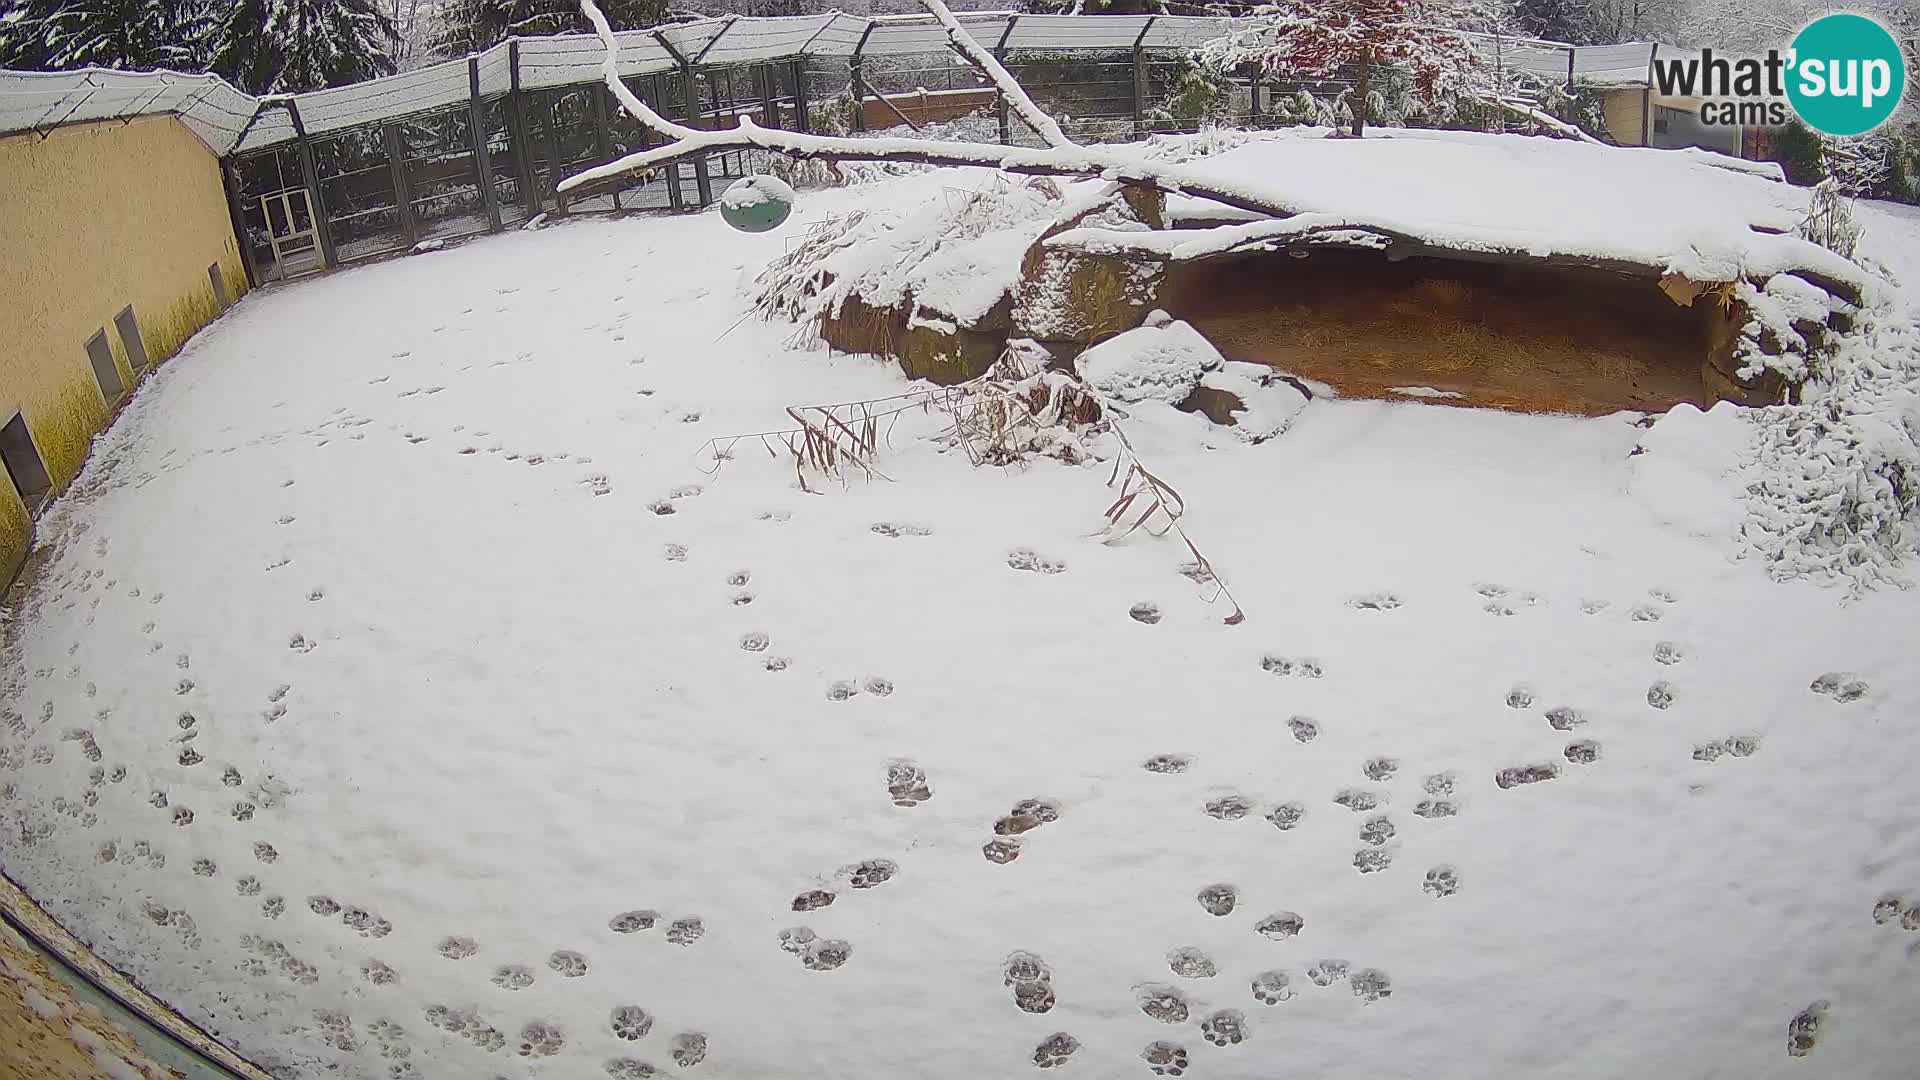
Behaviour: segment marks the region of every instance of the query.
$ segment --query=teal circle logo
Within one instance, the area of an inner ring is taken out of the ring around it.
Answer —
[[[1905,90],[1906,66],[1899,44],[1889,30],[1874,19],[1848,12],[1825,15],[1803,28],[1793,42],[1786,89],[1790,103],[1801,119],[1815,130],[1835,136],[1858,135],[1875,129],[1892,115]]]

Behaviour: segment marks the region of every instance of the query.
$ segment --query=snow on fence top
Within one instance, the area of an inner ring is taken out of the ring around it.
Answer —
[[[479,97],[491,97],[511,90],[516,50],[520,87],[538,89],[598,83],[603,50],[592,34],[518,38],[479,54],[349,86],[256,100],[212,76],[168,72],[132,73],[96,69],[59,73],[0,72],[0,135],[85,121],[155,113],[176,113],[219,154],[267,148],[296,139],[295,109],[308,136],[327,133],[453,105],[470,97],[477,69]],[[705,19],[619,33],[621,74],[631,76],[673,71],[684,65],[718,66],[817,57],[893,56],[947,52],[946,32],[931,15],[864,17],[835,13],[813,16]],[[1104,52],[1191,49],[1227,32],[1237,20],[1221,17],[1160,15],[1116,16],[1020,15],[1004,12],[970,12],[955,16],[967,33],[989,49],[1012,51]],[[1481,37],[1474,43],[1490,58],[1511,68],[1596,86],[1644,86],[1655,46],[1647,44],[1587,47],[1523,39]]]

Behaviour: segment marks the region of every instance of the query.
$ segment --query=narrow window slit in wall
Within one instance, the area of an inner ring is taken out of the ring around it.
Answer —
[[[16,413],[0,430],[0,461],[29,511],[35,510],[46,497],[51,487],[51,479],[33,442],[22,413]]]
[[[133,307],[129,305],[113,318],[120,336],[132,370],[137,374],[146,368],[149,361],[135,316]]]
[[[104,328],[87,340],[85,347],[89,360],[99,386],[104,403],[110,407],[118,401],[125,389]]]

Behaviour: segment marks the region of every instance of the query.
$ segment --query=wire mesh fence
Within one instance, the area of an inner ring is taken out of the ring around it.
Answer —
[[[670,209],[710,204],[730,180],[767,166],[767,155],[735,150],[633,176],[622,187],[570,204],[557,190],[565,176],[659,144],[661,137],[627,116],[601,82],[602,44],[589,35],[515,39],[478,55],[366,83],[260,102],[254,115],[230,134],[229,159],[239,218],[261,279],[289,273],[272,238],[276,229],[298,232],[301,214],[273,216],[261,207],[288,190],[303,190],[325,266],[368,258],[431,241],[513,226],[552,208],[570,213]],[[1041,138],[1010,112],[986,77],[962,59],[939,24],[924,16],[862,17],[833,15],[707,20],[619,33],[619,76],[630,90],[661,114],[698,128],[731,127],[745,117],[762,126],[843,134],[936,124],[972,139],[1038,146]],[[1232,27],[1231,19],[1185,16],[1030,16],[985,12],[959,15],[964,31],[998,55],[1040,105],[1078,141],[1112,142],[1198,127],[1203,118],[1175,106],[1194,48]],[[1483,44],[1502,64],[1611,86],[1644,77],[1652,46],[1586,48],[1492,38]],[[1296,89],[1248,71],[1230,79],[1204,121],[1258,127],[1300,120],[1284,103]]]

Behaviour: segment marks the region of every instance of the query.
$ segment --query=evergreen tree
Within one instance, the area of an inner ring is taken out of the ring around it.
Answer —
[[[0,67],[23,69],[67,69],[95,66],[129,70],[175,69],[196,70],[204,65],[207,11],[206,0],[0,0]]]
[[[450,0],[439,11],[440,30],[435,37],[435,49],[447,57],[482,51],[512,36],[525,36],[591,32],[591,27],[580,10],[577,0]],[[665,20],[668,14],[667,0],[604,0],[599,5],[615,30],[651,27]]]
[[[296,92],[341,85],[394,72],[390,51],[395,41],[394,25],[377,0],[267,0],[265,47],[273,59],[273,77],[265,92]]]

